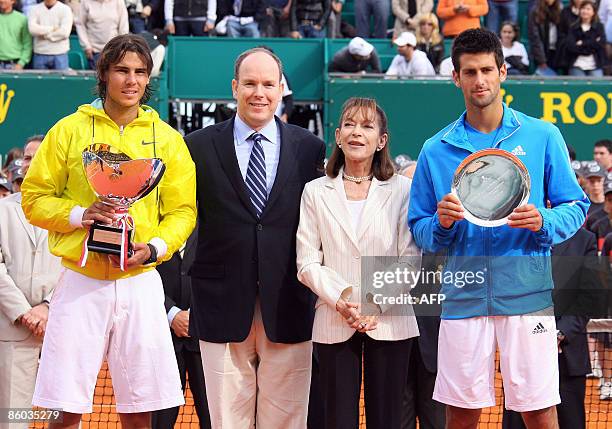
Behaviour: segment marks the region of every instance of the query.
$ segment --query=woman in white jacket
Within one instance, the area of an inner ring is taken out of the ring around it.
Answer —
[[[420,252],[413,240],[407,225],[407,211],[411,180],[395,174],[388,147],[387,118],[373,99],[351,98],[345,104],[336,133],[336,145],[326,168],[327,175],[307,184],[302,197],[300,220],[297,236],[297,258],[298,278],[318,296],[313,331],[314,353],[318,360],[321,391],[324,403],[325,429],[358,428],[362,360],[364,367],[365,404],[368,429],[389,429],[400,428],[403,394],[408,377],[409,359],[414,337],[418,336],[418,328],[408,296],[411,284],[400,279],[384,277],[383,273],[418,272],[420,264]]]

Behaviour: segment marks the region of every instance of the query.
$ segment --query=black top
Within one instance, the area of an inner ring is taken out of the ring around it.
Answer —
[[[266,18],[266,2],[263,0],[242,0],[242,4],[239,17],[254,17],[255,21],[260,22],[264,22]],[[218,19],[221,19],[226,16],[234,15],[233,5],[234,1],[232,0],[217,0],[217,11]]]
[[[437,74],[439,72],[439,68],[441,63],[444,58],[445,51],[443,41],[437,44],[427,43],[422,42],[417,44],[416,48],[426,53],[427,57],[433,66]]]
[[[593,55],[595,59],[596,67],[601,68],[605,64],[606,58],[606,41],[605,30],[603,26],[600,22],[593,22],[588,31],[584,31],[578,21],[571,26],[566,39],[565,44],[568,56],[568,66],[571,68],[579,55]]]
[[[318,25],[322,28],[325,28],[331,11],[331,0],[293,0],[290,9],[290,25],[291,31],[297,31],[298,25],[305,21]]]
[[[600,219],[607,216],[607,213],[603,209],[604,203],[596,203],[592,202],[589,208],[587,213],[587,217],[585,226],[587,230],[594,232],[593,229],[593,225]]]
[[[602,249],[605,238],[608,234],[612,233],[612,222],[607,216],[601,218],[593,224],[592,231],[597,236],[598,244],[598,249],[600,250]]]
[[[567,5],[569,6],[564,7],[561,13],[559,25],[558,33],[560,37],[565,38],[569,32],[570,27],[577,21],[578,15],[573,13],[571,5]]]
[[[178,17],[186,18],[207,17],[208,0],[175,0],[173,12],[173,16]]]
[[[536,66],[543,64],[549,64],[556,68],[557,58],[557,48],[560,42],[559,37],[555,46],[550,46],[549,41],[549,34],[551,26],[551,22],[547,20],[541,23],[536,22],[536,5],[530,11],[528,17],[528,36],[529,44],[531,48],[531,52]]]
[[[583,376],[591,372],[586,332],[586,326],[590,317],[598,317],[605,309],[601,301],[605,302],[606,292],[599,279],[599,273],[595,235],[581,227],[574,236],[564,242],[554,246],[552,250],[552,262],[554,286],[553,295],[557,329],[563,332],[565,338],[561,345],[562,352],[558,358],[564,363],[570,376]]]
[[[191,279],[188,273],[195,256],[197,237],[197,230],[195,230],[188,239],[183,252],[183,256],[177,251],[170,260],[164,262],[156,267],[162,280],[164,290],[165,298],[164,306],[167,314],[173,306],[185,311],[190,309],[192,300],[191,283]],[[177,351],[183,348],[196,352],[199,351],[199,343],[195,334],[190,331],[190,337],[177,337],[172,329],[171,330],[174,346]]]
[[[603,261],[609,263],[607,264],[612,264],[612,233],[607,235],[606,234],[602,248],[602,255]]]

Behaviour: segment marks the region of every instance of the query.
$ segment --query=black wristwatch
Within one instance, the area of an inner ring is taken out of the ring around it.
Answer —
[[[151,264],[157,262],[157,250],[155,246],[149,243],[147,243],[148,248],[149,246],[150,252],[150,257],[141,264],[145,265]]]

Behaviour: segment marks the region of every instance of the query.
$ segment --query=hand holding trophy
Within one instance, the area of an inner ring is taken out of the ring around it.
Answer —
[[[529,199],[531,183],[529,173],[521,160],[513,154],[507,151],[499,149],[486,149],[475,152],[466,158],[456,169],[451,188],[451,193],[457,197],[463,207],[465,219],[477,225],[488,227],[502,226],[508,222],[508,218],[516,208],[525,205]]]
[[[106,144],[92,144],[83,151],[82,158],[87,180],[94,192],[100,199],[102,203],[112,206],[116,219],[110,224],[106,224],[96,221],[90,226],[88,238],[84,243],[80,263],[81,268],[85,266],[89,251],[119,256],[121,270],[125,272],[127,259],[133,252],[132,238],[134,234],[134,220],[129,214],[129,207],[138,200],[145,197],[157,186],[165,171],[165,166],[160,158],[138,159],[132,160],[129,156]]]

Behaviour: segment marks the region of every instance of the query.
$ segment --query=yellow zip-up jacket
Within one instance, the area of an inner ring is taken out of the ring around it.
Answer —
[[[157,188],[131,206],[129,210],[135,224],[134,242],[164,241],[168,251],[157,262],[168,260],[188,238],[196,223],[195,182],[195,167],[182,136],[159,118],[154,110],[146,106],[141,107],[137,118],[122,129],[107,116],[99,99],[90,104],[80,106],[76,112],[57,122],[47,134],[32,162],[22,186],[22,207],[30,223],[48,230],[50,252],[62,258],[63,266],[93,278],[113,280],[132,276],[153,269],[154,264],[131,268],[125,272],[111,266],[107,254],[90,252],[84,269],[78,265],[82,250],[82,246],[88,235],[88,229],[75,227],[70,221],[70,214],[76,206],[88,208],[98,199],[86,179],[81,152],[93,143],[105,143],[128,155],[132,159],[157,157],[163,160],[166,170]]]

